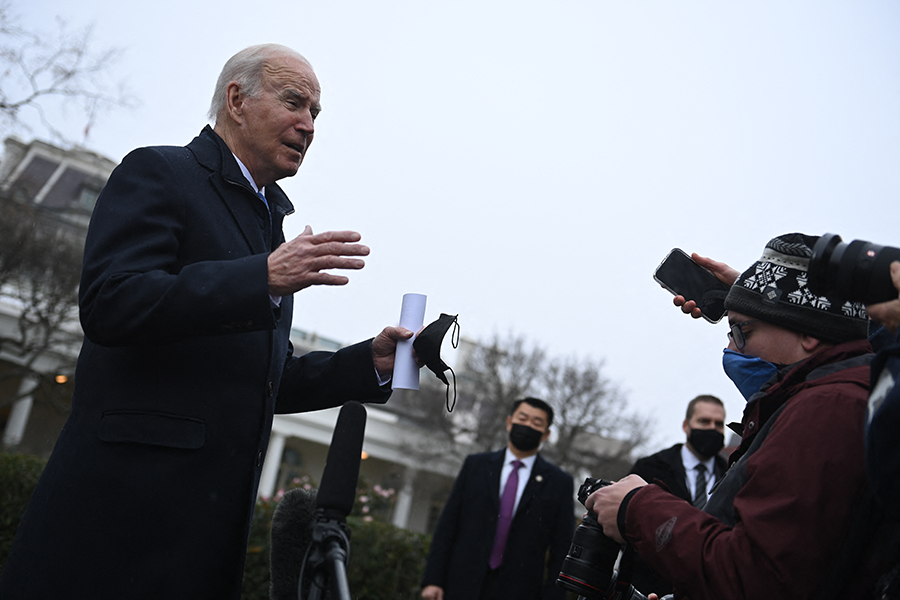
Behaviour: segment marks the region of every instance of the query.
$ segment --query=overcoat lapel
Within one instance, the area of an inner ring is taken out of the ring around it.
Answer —
[[[677,489],[671,490],[677,494],[688,498],[692,498],[693,494],[687,487],[686,470],[679,454],[677,457],[677,462],[671,464],[671,468],[674,474],[673,482],[676,482]]]
[[[546,467],[545,463],[542,458],[538,455],[532,468],[530,477],[524,489],[516,511],[516,516],[524,513],[529,505],[538,494],[543,486],[544,474]]]
[[[502,475],[503,463],[503,459],[505,455],[505,451],[501,451],[493,454],[487,464],[488,469],[485,474],[487,481],[487,488],[489,492],[489,499],[494,514],[499,514],[500,504],[499,495],[500,497],[500,479]]]
[[[266,237],[258,227],[259,217],[257,213],[258,207],[254,206],[254,200],[255,194],[249,189],[249,185],[245,186],[235,181],[226,181],[224,185],[213,175],[209,179],[228,208],[253,254],[265,253],[269,250],[266,246]],[[255,202],[263,203],[259,199],[255,198]]]
[[[265,206],[255,193],[241,171],[233,155],[224,142],[212,129],[207,126],[213,142],[208,142],[206,138],[199,137],[190,143],[188,147],[202,166],[210,171],[209,181],[229,211],[252,253],[257,254],[271,251],[281,240],[272,240],[270,249],[266,243],[266,235],[262,234],[259,226],[261,214],[265,212]],[[272,231],[279,231],[284,215],[293,212],[293,207],[279,187],[274,184],[266,187],[268,203],[273,207],[273,224]]]

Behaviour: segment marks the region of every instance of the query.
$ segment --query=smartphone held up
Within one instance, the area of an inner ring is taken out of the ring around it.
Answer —
[[[685,252],[678,248],[674,248],[661,263],[654,273],[654,280],[674,295],[681,295],[687,300],[693,300],[701,311],[703,318],[712,323],[720,322],[725,313],[724,301],[730,287],[719,280],[710,272],[696,263]]]

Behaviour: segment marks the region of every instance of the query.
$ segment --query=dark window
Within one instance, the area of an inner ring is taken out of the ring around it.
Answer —
[[[57,168],[60,163],[37,156],[33,156],[27,167],[23,170],[11,187],[12,192],[17,199],[32,201]]]
[[[56,182],[40,204],[45,207],[65,209],[76,208],[91,209],[97,197],[99,187],[95,177],[72,167],[68,167]]]

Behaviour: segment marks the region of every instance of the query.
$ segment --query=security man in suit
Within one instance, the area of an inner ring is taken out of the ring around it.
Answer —
[[[0,583],[0,598],[196,598],[239,599],[250,524],[274,414],[318,410],[352,400],[386,402],[396,341],[413,333],[389,326],[374,339],[340,350],[294,356],[290,340],[294,293],[312,285],[344,285],[349,279],[329,269],[362,269],[368,250],[352,231],[313,233],[310,228],[286,243],[281,222],[294,208],[275,181],[295,175],[314,137],[314,121],[320,109],[320,85],[308,61],[284,46],[264,45],[244,49],[227,62],[219,78],[209,113],[216,126],[206,128],[187,146],[141,148],[130,153],[113,172],[95,207],[86,241],[79,304],[85,337],[76,372],[72,411],[25,513]]]
[[[574,533],[574,486],[572,477],[538,455],[539,445],[548,439],[554,411],[547,403],[534,397],[515,401],[505,423],[510,438],[506,450],[467,456],[435,529],[423,580],[422,597],[427,600],[562,600],[566,594],[555,582]]]
[[[718,397],[710,395],[700,395],[689,401],[682,427],[686,435],[686,441],[640,459],[635,463],[630,472],[640,476],[646,481],[664,484],[671,493],[701,508],[705,505],[709,493],[716,481],[724,475],[728,464],[719,453],[724,446],[725,407]],[[639,558],[635,562],[633,581],[634,588],[644,593],[657,593],[660,597],[671,592],[673,588]]]

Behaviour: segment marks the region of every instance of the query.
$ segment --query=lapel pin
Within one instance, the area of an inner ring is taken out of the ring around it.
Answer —
[[[537,482],[542,482],[543,478],[542,475],[537,475],[535,478]]]

